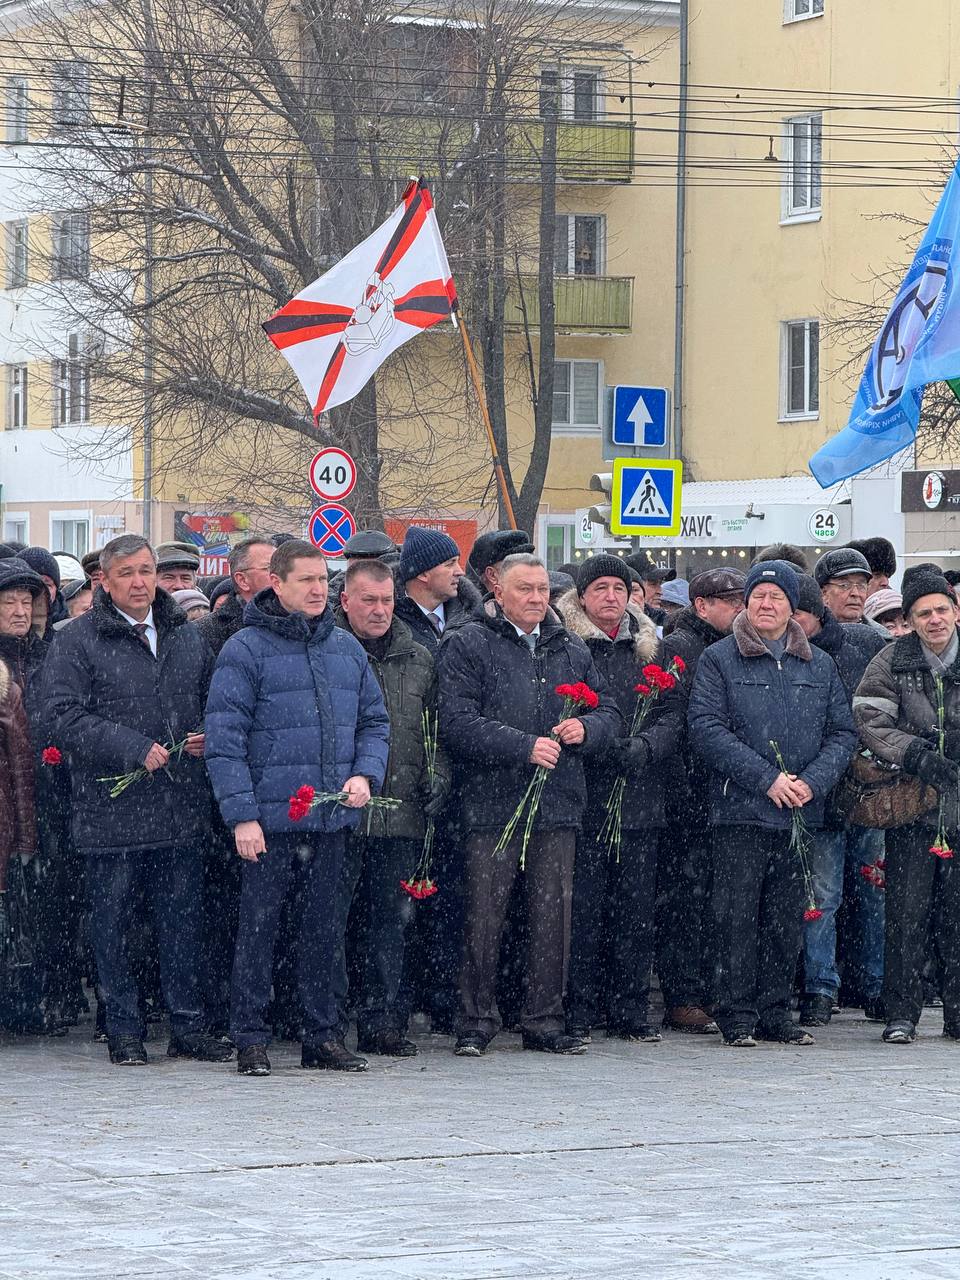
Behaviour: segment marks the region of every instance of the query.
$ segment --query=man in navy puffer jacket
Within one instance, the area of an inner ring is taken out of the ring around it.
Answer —
[[[366,1061],[346,1051],[337,1029],[335,968],[342,964],[346,914],[337,910],[346,832],[357,825],[360,811],[384,780],[390,727],[381,691],[361,644],[335,624],[327,603],[327,571],[322,553],[305,541],[289,540],[276,550],[270,565],[271,587],[257,595],[244,610],[244,628],[226,643],[217,661],[207,705],[205,759],[224,821],[233,829],[238,854],[244,859],[240,919],[232,982],[231,1030],[239,1051],[240,1074],[268,1075],[270,1030],[265,1015],[270,995],[273,953],[281,909],[298,867],[303,877],[303,911],[300,938],[299,991],[304,1010],[302,1066],[363,1071]],[[321,803],[298,821],[290,817],[290,798],[304,785],[319,793],[347,793],[343,804]]]

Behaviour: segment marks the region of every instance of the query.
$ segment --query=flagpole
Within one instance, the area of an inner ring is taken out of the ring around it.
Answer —
[[[507,515],[510,529],[517,530],[517,524],[511,500],[507,487],[505,475],[496,444],[487,405],[465,320],[453,311],[451,317],[460,329],[465,355],[485,426],[501,499]]]

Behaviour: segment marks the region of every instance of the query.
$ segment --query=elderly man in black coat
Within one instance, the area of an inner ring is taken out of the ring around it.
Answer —
[[[462,822],[466,831],[467,903],[460,982],[457,1053],[462,1056],[480,1056],[501,1026],[495,993],[500,946],[507,907],[521,857],[523,821],[504,849],[497,850],[500,837],[525,793],[537,765],[549,772],[525,857],[529,929],[526,951],[526,992],[521,1018],[524,1048],[556,1053],[582,1053],[584,1042],[565,1032],[563,997],[569,953],[573,867],[576,838],[586,800],[582,757],[594,754],[622,732],[621,716],[606,693],[585,642],[569,634],[548,607],[549,581],[545,565],[533,555],[519,554],[501,562],[494,598],[482,622],[467,624],[439,646],[440,732],[448,751],[461,765]],[[597,708],[561,718],[565,699],[556,686],[580,682],[600,694]]]
[[[233,1050],[205,1033],[199,978],[203,842],[209,831],[209,792],[203,762],[203,713],[213,661],[207,644],[168,595],[157,587],[156,555],[149,543],[137,535],[123,535],[109,542],[100,553],[103,580],[92,609],[56,636],[44,674],[44,692],[51,742],[62,750],[70,765],[73,788],[73,836],[85,858],[98,976],[105,999],[110,1061],[116,1065],[146,1064],[137,986],[127,953],[127,934],[139,892],[151,905],[159,942],[161,981],[173,1028],[167,1054],[211,1061],[227,1061]],[[114,779],[139,769],[145,772],[117,795],[110,794]]]

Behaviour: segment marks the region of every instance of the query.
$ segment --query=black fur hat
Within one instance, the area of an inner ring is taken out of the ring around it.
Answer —
[[[860,552],[866,559],[873,574],[881,574],[891,577],[897,572],[897,561],[895,548],[891,542],[885,538],[879,536],[860,540],[850,541],[847,546]]]
[[[810,564],[805,554],[801,548],[793,544],[783,543],[776,543],[761,549],[755,557],[752,563],[754,564],[776,560],[784,560],[796,568],[803,574],[810,575]]]

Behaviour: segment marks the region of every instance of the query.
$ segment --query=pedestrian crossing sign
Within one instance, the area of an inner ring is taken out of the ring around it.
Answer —
[[[615,534],[631,536],[656,535],[676,536],[680,533],[682,481],[682,461],[634,458],[618,458],[613,460],[610,530]]]

